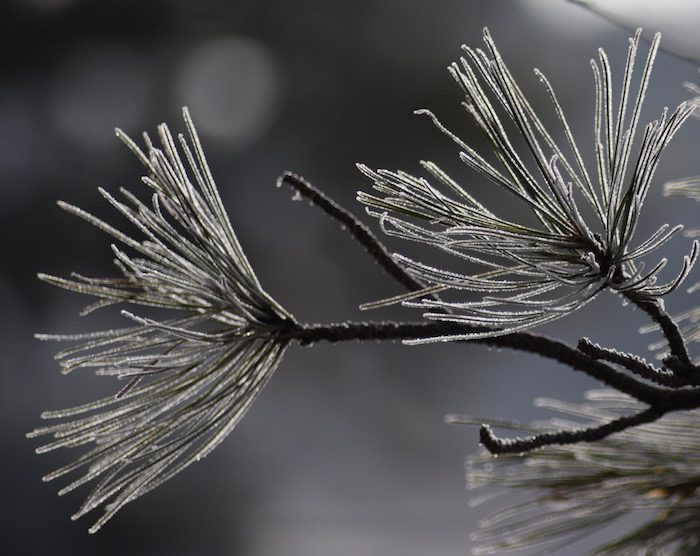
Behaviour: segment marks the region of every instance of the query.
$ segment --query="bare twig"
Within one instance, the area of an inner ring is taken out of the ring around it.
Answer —
[[[306,199],[340,224],[366,251],[384,271],[388,273],[391,277],[410,291],[422,289],[423,285],[407,273],[393,258],[391,254],[370,229],[349,211],[338,204],[318,189],[313,186],[302,177],[290,172],[285,172],[277,181],[278,188],[284,184],[290,187],[301,196]]]
[[[656,368],[640,357],[632,354],[621,352],[617,350],[603,347],[590,341],[586,338],[582,338],[578,344],[578,349],[593,358],[598,360],[602,360],[619,365],[639,376],[660,385],[671,387],[680,387],[689,384],[685,379],[672,371],[671,372]]]
[[[579,429],[544,433],[532,436],[507,439],[499,438],[494,434],[489,425],[483,425],[480,429],[480,439],[482,444],[493,454],[520,453],[551,445],[575,444],[581,442],[592,442],[601,440],[614,433],[636,426],[655,421],[665,413],[654,408],[649,408],[636,414],[619,418],[599,426]]]

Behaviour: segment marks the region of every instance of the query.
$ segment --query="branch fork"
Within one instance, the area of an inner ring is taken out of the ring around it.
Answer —
[[[598,426],[545,433],[527,437],[499,438],[486,423],[480,427],[480,441],[491,454],[522,453],[547,446],[598,441],[623,430],[656,421],[668,412],[700,408],[700,369],[691,361],[686,344],[678,327],[657,301],[629,292],[624,295],[629,302],[646,313],[661,329],[670,347],[670,354],[664,361],[664,368],[657,368],[638,356],[603,347],[583,337],[575,347],[563,342],[528,332],[518,332],[466,341],[536,354],[562,363],[646,404],[647,408],[635,414],[618,418]],[[488,328],[441,321],[430,321],[419,323],[374,322],[356,323],[348,322],[337,325],[300,325],[286,331],[287,338],[296,340],[302,345],[323,341],[334,342],[356,340],[407,340],[430,337],[484,332]],[[278,186],[286,185],[339,223],[365,250],[390,277],[410,291],[424,290],[425,286],[408,273],[392,256],[374,234],[351,213],[338,205],[300,176],[288,172],[279,178]]]

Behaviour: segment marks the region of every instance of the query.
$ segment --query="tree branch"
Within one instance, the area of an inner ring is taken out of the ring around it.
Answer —
[[[676,389],[649,384],[614,368],[563,342],[543,336],[521,332],[500,336],[480,338],[468,342],[500,348],[505,348],[538,355],[558,362],[576,371],[582,372],[606,385],[630,396],[641,402],[665,411],[700,407],[700,388]],[[371,341],[391,341],[435,337],[443,335],[484,331],[476,327],[469,327],[461,324],[441,321],[428,321],[411,323],[389,322],[347,322],[336,324],[290,325],[275,332],[274,337],[280,340],[296,340],[302,345],[309,345],[320,342]]]
[[[410,291],[421,289],[425,286],[411,276],[398,264],[394,260],[391,254],[371,230],[351,213],[312,185],[302,177],[290,172],[285,172],[277,181],[278,188],[285,184],[339,223],[365,250],[386,273]]]
[[[700,407],[700,388],[678,388],[698,382],[681,377],[697,370],[691,363],[684,340],[676,324],[657,301],[640,297],[628,291],[624,296],[660,326],[670,346],[673,375],[667,376],[638,358],[596,346],[585,340],[579,344],[580,350],[563,342],[527,332],[475,339],[470,342],[536,354],[558,362],[595,379],[651,407],[635,415],[618,419],[597,427],[506,440],[498,439],[486,425],[481,428],[481,442],[493,453],[521,452],[553,444],[569,444],[584,441],[594,441],[633,426],[654,421],[667,412]],[[320,342],[407,340],[488,331],[494,329],[442,321],[430,321],[417,323],[377,322],[301,325],[295,323],[277,331],[274,337],[287,340],[297,340],[302,346]],[[350,213],[298,175],[288,172],[278,179],[278,186],[285,184],[338,222],[393,279],[410,291],[423,289],[424,285],[415,279],[393,259],[392,255],[367,226]],[[599,360],[600,359],[621,365],[638,376],[628,375]],[[640,378],[656,382],[651,385]]]
[[[686,344],[678,327],[670,315],[668,315],[659,301],[640,297],[633,292],[624,292],[623,296],[648,315],[652,321],[659,325],[669,345],[670,353],[678,359],[684,366],[689,367],[693,366],[687,350]]]
[[[677,388],[688,384],[687,380],[671,370],[671,372],[658,369],[639,357],[631,354],[620,352],[614,349],[605,348],[592,342],[586,338],[582,338],[578,344],[578,349],[582,352],[597,360],[603,360],[615,364],[620,365],[636,375],[660,385]]]
[[[593,427],[547,433],[526,437],[518,437],[510,439],[500,438],[495,435],[489,425],[483,424],[480,429],[480,441],[490,453],[497,455],[511,453],[522,453],[546,446],[572,444],[580,442],[592,442],[601,440],[614,433],[643,424],[652,422],[660,418],[665,413],[654,408],[649,408],[636,414],[619,418],[599,426]]]

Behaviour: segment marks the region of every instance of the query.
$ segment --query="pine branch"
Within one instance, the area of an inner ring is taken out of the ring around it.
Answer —
[[[423,323],[374,322],[354,323],[350,322],[328,325],[292,325],[275,336],[284,340],[295,339],[302,345],[310,345],[317,342],[368,341],[400,340],[407,342],[432,338],[445,338],[474,335],[470,342],[535,354],[558,362],[595,379],[650,406],[650,411],[645,418],[677,409],[700,408],[700,389],[678,391],[673,389],[693,383],[682,378],[683,370],[688,374],[688,364],[677,358],[679,371],[671,375],[665,375],[637,358],[601,348],[583,340],[578,349],[563,342],[528,332],[516,332],[495,336],[490,335],[494,328],[440,320]],[[423,286],[392,258],[387,249],[369,229],[356,217],[302,178],[287,171],[278,181],[278,186],[285,183],[341,224],[344,229],[363,246],[368,254],[394,279],[409,290],[420,290]],[[687,355],[684,342],[674,322],[659,304],[643,298],[632,291],[625,294],[628,299],[655,320],[674,343],[676,352]],[[596,434],[583,430],[577,436],[563,430],[560,435],[550,433],[546,442],[553,445],[559,438],[568,443],[595,439]],[[655,382],[659,386],[654,386],[619,371],[599,359],[623,366],[641,378]],[[623,428],[635,426],[633,418],[619,421]],[[604,436],[617,432],[614,426],[600,426],[601,431],[609,431]]]
[[[564,342],[531,333],[512,333],[503,336],[487,337],[467,341],[471,343],[535,354],[558,362],[576,371],[582,372],[606,385],[664,412],[700,407],[700,388],[676,389],[653,385],[621,372]],[[277,330],[261,333],[259,338],[283,341],[297,340],[301,345],[309,345],[320,342],[377,341],[394,341],[479,331],[461,324],[439,321],[404,323],[390,321],[386,322],[346,322],[335,324],[291,324]]]
[[[490,426],[485,424],[480,429],[480,440],[489,452],[495,455],[511,453],[523,453],[547,446],[574,444],[581,442],[593,442],[601,440],[614,433],[621,432],[626,429],[655,421],[665,413],[654,408],[650,408],[633,415],[619,418],[599,426],[539,434],[533,436],[508,439],[496,437]]]
[[[410,291],[419,290],[424,287],[422,283],[416,280],[405,271],[403,267],[396,262],[389,251],[378,239],[372,231],[349,211],[341,206],[302,177],[291,172],[286,172],[277,180],[277,186],[287,185],[304,198],[340,224],[342,229],[348,232],[365,250],[384,271],[396,281]]]
[[[210,453],[235,428],[276,369],[290,343],[400,341],[407,343],[464,341],[540,355],[581,372],[648,406],[634,415],[598,420],[598,426],[539,434],[528,438],[500,439],[485,425],[481,431],[481,442],[493,453],[524,452],[548,445],[593,442],[676,411],[700,407],[700,375],[690,359],[683,336],[659,300],[683,283],[700,252],[696,241],[676,279],[658,285],[658,274],[667,262],[663,258],[645,274],[643,258],[667,242],[681,227],[664,224],[646,240],[633,244],[633,236],[662,150],[693,110],[685,103],[646,126],[636,157],[632,153],[639,117],[659,39],[652,42],[636,97],[629,90],[640,33],[630,42],[621,105],[614,116],[607,56],[600,50],[600,68],[593,62],[596,85],[595,135],[598,182],[591,178],[550,83],[539,73],[567,139],[568,160],[514,80],[486,30],[487,53],[465,48],[465,56],[449,68],[466,97],[465,106],[489,140],[501,167],[495,167],[428,113],[438,128],[459,145],[463,162],[512,193],[537,219],[538,227],[505,220],[487,208],[436,165],[425,161],[423,166],[447,193],[408,173],[360,168],[373,181],[375,192],[357,194],[386,234],[426,244],[485,268],[474,275],[435,268],[388,251],[365,224],[299,176],[288,172],[278,179],[339,223],[382,269],[409,292],[371,306],[399,301],[423,309],[427,322],[346,322],[338,324],[301,324],[263,289],[230,223],[188,111],[183,112],[188,135],[173,136],[165,124],[159,127],[160,147],[146,135],[143,149],[119,130],[117,134],[147,169],[142,182],[152,190],[150,206],[124,189],[119,199],[102,190],[103,197],[132,224],[130,235],[75,206],[60,202],[61,207],[111,236],[118,276],[108,278],[39,276],[48,283],[96,298],[84,312],[118,303],[165,310],[165,319],[121,311],[132,326],[72,335],[38,335],[39,339],[80,342],[56,355],[65,373],[80,368],[97,368],[97,374],[128,380],[116,396],[41,415],[58,421],[28,434],[53,438],[36,450],[41,453],[64,447],[85,447],[83,455],[44,477],[47,481],[80,470],[83,474],[59,491],[63,494],[94,480],[98,482],[74,517],[104,506],[104,513],[89,530],[96,533],[120,509]],[[663,331],[672,353],[665,361],[669,376],[638,358],[582,341],[578,348],[528,331],[578,310],[605,289],[615,290],[645,312]],[[527,145],[526,153],[517,153],[500,117],[509,118]],[[445,290],[478,293],[477,301],[445,302],[434,294]],[[587,223],[578,205],[582,197],[593,210],[593,221]]]
[[[651,381],[657,384],[675,388],[688,385],[687,380],[674,372],[670,372],[656,368],[640,357],[608,348],[604,348],[599,345],[592,342],[586,338],[582,338],[578,344],[578,349],[593,358],[622,366],[633,373],[643,378]]]
[[[672,318],[664,309],[660,300],[645,298],[633,291],[623,293],[623,296],[648,315],[654,323],[658,324],[664,335],[668,343],[671,355],[677,358],[682,365],[686,367],[692,367],[692,362],[689,355],[685,341],[679,328]]]

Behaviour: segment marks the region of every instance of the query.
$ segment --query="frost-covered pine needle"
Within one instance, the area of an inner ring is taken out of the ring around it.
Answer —
[[[593,550],[594,554],[609,556],[693,556],[700,553],[700,497],[697,490],[700,484],[700,411],[670,413],[658,421],[621,432],[598,442],[552,447],[519,455],[509,455],[495,458],[484,451],[467,459],[467,485],[474,495],[471,506],[484,504],[500,506],[498,510],[483,518],[470,539],[479,544],[472,552],[481,555],[528,547],[537,547],[531,554],[549,554],[610,525],[617,519],[637,512],[644,522],[616,540]],[[640,409],[642,405],[624,395],[610,390],[588,391],[585,404],[573,404],[552,400],[538,400],[538,405],[555,410],[571,418],[557,418],[528,427],[512,422],[491,422],[493,426],[535,433],[585,425],[595,426]],[[452,416],[450,421],[479,425],[483,422],[475,418]],[[560,554],[571,554],[564,548]]]
[[[445,127],[430,111],[422,110],[459,148],[462,162],[519,200],[537,218],[537,226],[503,219],[432,162],[421,162],[431,178],[415,177],[403,171],[372,170],[360,164],[360,170],[372,180],[377,193],[360,192],[357,198],[368,206],[368,212],[379,218],[383,231],[392,236],[429,244],[470,264],[478,264],[483,270],[474,274],[432,267],[399,254],[396,259],[431,292],[449,290],[482,294],[476,301],[451,301],[426,298],[403,296],[386,300],[424,309],[428,318],[494,328],[489,332],[416,340],[408,343],[472,338],[505,334],[542,324],[576,311],[605,288],[646,298],[658,298],[675,289],[684,280],[698,256],[698,242],[683,260],[678,277],[660,284],[657,277],[668,261],[662,259],[647,269],[642,259],[664,244],[682,228],[663,225],[647,239],[632,244],[641,212],[661,155],[673,135],[692,112],[692,106],[683,102],[670,115],[666,110],[638,134],[641,110],[660,38],[656,34],[638,80],[634,77],[640,32],[631,39],[620,91],[616,93],[607,54],[601,49],[597,61],[591,60],[595,82],[594,152],[597,168],[589,172],[554,90],[541,72],[535,71],[553,105],[553,110],[565,137],[564,145],[559,145],[516,83],[486,29],[487,52],[463,46],[465,55],[449,69],[465,95],[464,107],[488,140],[496,160],[492,163]]]
[[[700,176],[691,176],[667,182],[664,186],[664,194],[673,197],[682,197],[700,201]],[[700,307],[694,307],[684,312],[674,316],[674,320],[680,325],[683,336],[687,343],[700,341]],[[688,102],[694,109],[693,118],[700,118],[700,86],[694,83],[685,83],[685,88],[694,95]],[[668,350],[668,344],[664,338],[648,346],[651,350],[656,351],[659,358],[664,358]],[[700,238],[700,228],[690,228],[685,231],[684,235],[691,238]],[[660,329],[656,324],[642,327],[639,332],[646,333],[655,332]],[[687,288],[687,292],[692,294],[700,290],[700,281]]]
[[[79,342],[56,355],[65,373],[82,368],[95,368],[96,374],[124,380],[118,395],[69,409],[44,412],[41,418],[59,421],[31,432],[30,437],[49,435],[54,439],[37,449],[39,454],[60,448],[84,448],[74,461],[43,477],[47,481],[66,475],[74,475],[60,495],[92,481],[96,483],[73,519],[104,505],[104,513],[89,530],[94,534],[122,507],[163,483],[214,449],[235,427],[272,374],[289,343],[274,338],[274,332],[293,324],[295,319],[262,289],[230,225],[189,113],[183,109],[188,134],[174,138],[165,124],[159,127],[160,149],[144,134],[146,147],[144,151],[119,129],[117,135],[148,170],[142,182],[153,191],[150,206],[122,188],[123,201],[100,189],[106,200],[127,219],[140,237],[122,232],[75,206],[62,202],[58,205],[112,236],[118,242],[112,246],[120,276],[113,278],[88,278],[75,274],[69,279],[41,274],[41,280],[98,299],[83,312],[114,304],[137,306],[121,314],[133,324],[124,328],[72,335],[37,335],[42,340]]]
[[[684,340],[688,343],[700,341],[700,307],[694,307],[674,316],[674,320],[680,327]],[[672,181],[665,184],[665,193],[670,196],[682,196],[700,201],[700,176],[695,176]],[[668,350],[668,342],[663,338],[649,345],[649,349],[657,352],[659,358],[664,358]],[[640,332],[645,334],[658,331],[659,327],[655,323],[641,328]],[[685,232],[685,236],[695,238],[700,237],[700,229],[692,228]],[[700,291],[700,281],[687,288],[687,293],[692,294]]]

